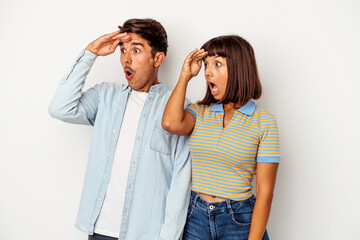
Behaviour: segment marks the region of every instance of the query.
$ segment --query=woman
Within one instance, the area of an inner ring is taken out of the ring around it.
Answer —
[[[190,150],[192,158],[192,189],[187,222],[184,231],[184,239],[269,239],[266,228],[270,210],[277,171],[280,158],[278,130],[275,118],[261,107],[256,105],[252,100],[260,98],[262,90],[259,78],[253,49],[247,41],[236,35],[215,37],[203,45],[200,50],[195,49],[187,57],[183,65],[179,80],[165,109],[162,124],[163,128],[170,132],[181,135],[191,134],[190,143]],[[190,79],[198,74],[203,59],[207,84],[207,92],[203,100],[195,104],[190,105],[187,109],[183,109],[187,85]],[[252,182],[255,172],[257,176],[256,183],[256,201],[252,191]]]

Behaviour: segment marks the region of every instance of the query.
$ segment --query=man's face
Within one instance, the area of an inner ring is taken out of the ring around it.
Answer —
[[[151,86],[158,83],[157,74],[157,68],[155,65],[155,60],[151,53],[151,48],[148,44],[146,40],[134,33],[127,33],[131,38],[129,42],[120,43],[120,47],[121,55],[120,60],[122,65],[124,69],[125,76],[131,88],[137,91],[145,92],[149,91]]]

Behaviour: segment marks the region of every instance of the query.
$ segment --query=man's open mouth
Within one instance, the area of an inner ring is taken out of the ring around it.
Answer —
[[[129,68],[125,68],[124,70],[125,76],[127,80],[131,80],[132,76],[133,78],[134,72],[133,70]]]

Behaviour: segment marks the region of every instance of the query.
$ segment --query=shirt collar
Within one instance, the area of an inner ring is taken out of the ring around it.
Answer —
[[[156,90],[159,94],[161,98],[167,91],[168,90],[165,84],[163,83],[157,83],[159,84],[152,85],[150,88],[149,93],[152,92],[156,92]],[[131,90],[131,86],[130,88],[129,84],[124,84],[123,86],[122,84],[121,90],[124,91],[129,92]]]
[[[238,111],[242,113],[250,116],[254,113],[256,105],[252,100],[249,100],[247,103],[235,111]],[[223,104],[220,104],[216,103],[211,107],[210,111],[219,112],[220,112],[224,113],[223,106]]]

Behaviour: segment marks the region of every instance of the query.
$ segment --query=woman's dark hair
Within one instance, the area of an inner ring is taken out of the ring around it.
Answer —
[[[134,33],[140,36],[146,40],[152,49],[152,55],[155,56],[156,52],[163,52],[166,56],[168,44],[167,41],[167,34],[164,28],[160,23],[155,20],[151,19],[130,19],[124,22],[123,26],[119,26],[120,33],[126,32],[130,33]]]
[[[218,102],[223,104],[230,103],[235,103],[238,108],[242,106],[252,99],[257,99],[261,97],[262,89],[258,74],[254,51],[251,45],[244,39],[236,35],[227,35],[225,36],[221,36],[211,39],[204,44],[201,48],[208,52],[208,56],[220,56],[226,58],[228,77],[224,98],[219,101],[212,96],[209,86],[207,87],[207,91],[204,99],[199,102],[199,104],[206,105]]]

